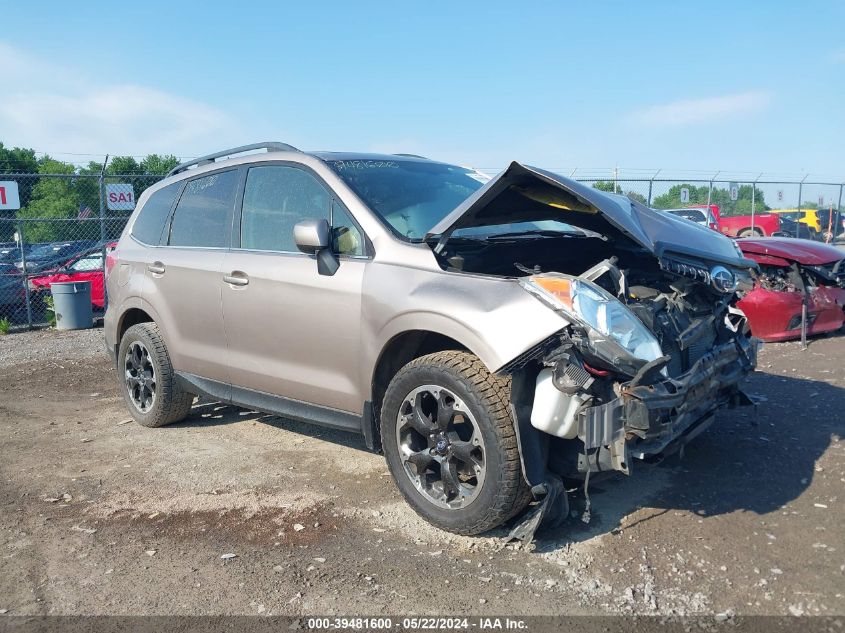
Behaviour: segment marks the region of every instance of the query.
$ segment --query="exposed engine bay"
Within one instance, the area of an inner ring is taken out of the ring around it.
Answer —
[[[444,270],[512,279],[569,323],[563,329],[506,364],[498,373],[510,375],[512,412],[523,463],[523,474],[540,505],[512,533],[513,538],[530,539],[541,517],[561,517],[560,505],[567,499],[557,481],[583,482],[587,506],[584,518],[589,521],[588,487],[591,474],[619,471],[629,475],[632,459],[658,458],[680,449],[712,423],[717,409],[751,403],[738,384],[756,365],[757,342],[751,338],[745,316],[736,306],[738,294],[751,289],[750,263],[732,242],[704,227],[667,217],[624,197],[601,194],[546,172],[513,164],[509,170],[431,231],[430,238],[437,261]]]
[[[760,287],[769,290],[781,292],[803,292],[804,286],[804,281],[797,269],[797,267],[761,266],[760,274],[755,278]]]
[[[630,471],[624,447],[614,452],[607,438],[584,438],[588,412],[619,401],[623,394],[667,380],[681,379],[720,345],[733,349],[738,337],[747,343],[747,353],[753,356],[755,348],[749,341],[744,316],[732,306],[737,296],[714,285],[709,266],[686,257],[657,257],[618,234],[612,240],[591,231],[568,236],[482,240],[453,238],[440,256],[444,268],[466,272],[518,277],[524,280],[562,273],[595,285],[624,305],[655,338],[660,347],[650,360],[636,359],[613,344],[612,336],[597,336],[594,330],[576,322],[553,338],[510,363],[505,370],[513,375],[515,387],[524,391],[514,402],[524,403],[523,417],[530,419],[532,426],[555,438],[549,451],[549,467],[563,477],[581,477],[588,472],[607,470]],[[648,421],[628,415],[623,436],[630,451],[640,440],[649,440],[654,431]],[[736,404],[746,401],[736,387],[737,380],[724,383],[723,404]],[[751,357],[745,362],[746,372],[754,364]],[[665,418],[679,413],[670,406]],[[715,401],[706,405],[715,408]]]
[[[533,240],[487,241],[451,239],[448,250],[441,255],[444,267],[468,272],[507,276],[538,275],[551,272],[580,276],[598,285],[626,305],[655,336],[668,360],[665,372],[670,376],[676,376],[686,371],[717,342],[723,342],[735,335],[736,329],[728,326],[726,321],[733,317],[729,309],[734,296],[713,287],[708,267],[703,263],[689,264],[670,257],[658,258],[627,240],[584,235],[555,238],[550,237]],[[619,358],[603,359],[583,341],[584,350],[596,362],[596,369],[613,372],[619,372]]]
[[[845,266],[840,274],[841,261],[831,266],[801,266],[795,262],[783,262],[787,265],[760,265],[760,270],[755,279],[756,283],[762,288],[782,292],[803,292],[810,289],[821,287],[840,287],[845,288]]]

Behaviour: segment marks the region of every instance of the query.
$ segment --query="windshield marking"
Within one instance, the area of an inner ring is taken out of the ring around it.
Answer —
[[[398,165],[396,161],[373,160],[343,160],[339,161],[333,161],[332,163],[338,170],[353,169],[359,170],[368,169],[382,169],[386,168],[391,169],[397,169]]]

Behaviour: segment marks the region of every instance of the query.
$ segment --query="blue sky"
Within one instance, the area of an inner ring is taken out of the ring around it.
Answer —
[[[176,3],[147,0],[141,3],[80,3],[43,5],[16,3],[5,9],[0,44],[0,74],[7,82],[0,105],[0,140],[83,162],[66,154],[142,154],[154,152],[191,156],[257,140],[283,140],[303,148],[411,152],[479,167],[499,167],[514,159],[548,167],[587,170],[603,168],[723,171],[845,178],[845,41],[842,37],[845,9],[843,2],[525,2],[216,2]]]

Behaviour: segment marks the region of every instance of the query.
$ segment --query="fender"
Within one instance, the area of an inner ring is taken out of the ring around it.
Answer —
[[[369,373],[371,376],[382,356],[384,350],[394,339],[403,334],[415,331],[429,332],[446,336],[454,340],[478,357],[489,371],[493,374],[498,364],[498,357],[488,344],[481,339],[478,334],[456,319],[439,313],[431,312],[412,311],[398,315],[387,322],[378,334],[374,348],[378,351],[377,357],[370,359],[365,352],[364,362],[370,367]]]
[[[526,292],[514,278],[496,278],[488,276],[420,269],[404,269],[372,262],[365,275],[362,300],[361,391],[369,401],[372,396],[372,377],[382,353],[390,341],[405,331],[428,331],[452,338],[477,356],[491,373],[497,372],[509,362],[567,325],[568,321]],[[385,297],[390,297],[391,306],[384,306]]]
[[[109,305],[109,311],[113,310],[117,316],[115,322],[108,318],[105,328],[105,334],[107,342],[110,346],[115,347],[120,344],[117,339],[117,334],[121,329],[125,315],[130,309],[140,309],[147,313],[157,325],[166,345],[170,346],[169,336],[164,322],[156,310],[146,301],[142,297],[136,296],[131,296],[124,299],[119,306]]]

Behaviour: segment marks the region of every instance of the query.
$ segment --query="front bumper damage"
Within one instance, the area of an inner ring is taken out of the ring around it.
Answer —
[[[587,503],[581,519],[590,522],[590,505],[587,487],[591,473],[619,471],[629,475],[631,458],[646,459],[675,452],[711,425],[717,409],[753,403],[740,388],[739,383],[756,365],[758,340],[740,335],[705,354],[685,373],[675,378],[666,378],[661,374],[647,384],[636,378],[619,386],[618,397],[604,404],[582,409],[579,414],[577,438],[583,442],[584,450],[578,457],[578,471],[584,475],[584,490]],[[525,461],[525,454],[540,456],[541,433],[531,426],[524,408],[512,407],[523,464],[523,472],[537,502],[511,530],[508,538],[530,543],[539,528],[550,529],[559,525],[569,515],[569,505],[559,475],[546,469],[539,459]],[[518,392],[526,387],[524,379],[515,377],[514,386]]]
[[[624,383],[619,388],[619,397],[605,404],[584,409],[579,420],[578,438],[583,441],[585,452],[579,461],[579,472],[614,470],[629,473],[631,457],[643,459],[672,453],[708,427],[717,409],[752,403],[739,387],[739,383],[756,365],[757,341],[739,336],[701,357],[687,372],[675,378],[666,378],[658,374],[659,379],[649,384]]]

